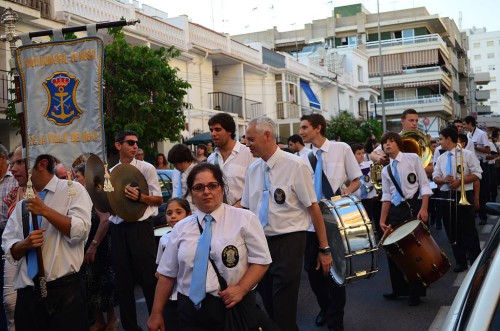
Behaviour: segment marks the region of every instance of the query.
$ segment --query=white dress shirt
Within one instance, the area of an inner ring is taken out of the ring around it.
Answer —
[[[461,154],[459,151],[456,158],[455,156],[457,152],[456,146],[451,151],[447,151],[440,155],[436,163],[432,177],[434,178],[438,177],[443,178],[447,176],[447,167],[448,153],[451,153],[451,166],[452,174],[456,179],[460,179],[460,174],[457,175],[457,160],[459,165],[461,161]],[[464,173],[466,176],[472,174],[476,175],[480,180],[482,176],[482,170],[479,161],[473,152],[463,149],[463,153]],[[469,191],[473,189],[473,183],[465,183],[465,190]],[[440,189],[442,191],[449,191],[450,189],[448,184],[443,184]],[[457,190],[461,191],[460,185]]]
[[[497,151],[496,147],[494,143],[490,141],[488,141],[488,146],[490,147],[490,151],[495,153],[496,156]],[[495,159],[490,159],[492,160],[488,160],[488,164],[490,165],[494,165],[495,163]]]
[[[361,177],[360,175],[361,184],[362,185],[364,185],[367,189],[367,196],[363,199],[370,199],[374,198],[377,194],[372,182],[371,183],[371,179],[370,166],[374,163],[371,161],[362,161],[359,165],[359,167],[363,175]],[[359,186],[361,187],[352,194],[361,200],[362,190],[361,186]]]
[[[184,198],[185,193],[188,191],[187,182],[187,178],[189,174],[194,167],[197,163],[193,162],[192,162],[189,167],[185,169],[182,173],[176,169],[174,170],[172,182],[172,198],[177,198],[175,197]],[[185,198],[187,199],[190,205],[191,210],[193,211],[197,209],[193,202],[192,203],[192,199],[191,195],[189,195]],[[178,196],[178,190],[179,176],[182,176],[181,180],[182,184],[182,196]]]
[[[130,165],[135,166],[144,176],[148,184],[149,196],[153,196],[162,197],[162,195],[157,176],[156,169],[154,166],[147,162],[135,159],[133,159]],[[138,221],[142,221],[158,214],[158,207],[156,206],[149,205],[143,215]],[[111,215],[109,221],[115,224],[119,224],[123,222],[123,219],[116,215]],[[111,172],[122,162],[119,162],[116,166],[109,171]]]
[[[223,204],[210,214],[213,218],[212,225],[212,235],[210,247],[210,256],[214,261],[219,271],[229,285],[237,284],[246,272],[250,264],[268,265],[272,262],[264,232],[257,217],[250,211]],[[204,228],[205,224],[204,218],[206,214],[198,211],[177,223],[170,235],[168,243],[157,270],[160,274],[177,279],[177,288],[179,293],[188,296],[190,287],[196,249],[201,235],[198,223]],[[215,271],[209,261],[207,273],[206,293],[216,296],[220,286]],[[237,254],[236,261],[232,258]],[[227,254],[225,259],[223,253]]]
[[[68,196],[68,187],[67,180],[62,180],[54,176],[45,187],[47,193],[44,199],[45,204],[59,213],[71,217],[71,224],[70,237],[65,236],[43,217],[40,228],[44,230],[44,242],[42,248],[46,280],[52,281],[79,271],[83,262],[84,252],[84,246],[90,232],[92,203],[90,197],[84,187],[75,181],[72,186],[76,193],[73,197]],[[11,247],[16,243],[24,239],[22,216],[22,200],[16,206],[8,221],[2,237],[2,247],[9,262],[17,267],[14,280],[14,288],[19,289],[29,286],[33,286],[33,281],[28,275],[27,271],[26,256],[21,257],[18,261],[14,259],[11,253]]]
[[[308,153],[312,150],[306,147],[303,147],[302,150],[301,149],[298,153],[297,151],[298,155],[298,156],[303,157],[305,154],[307,157]]]
[[[317,201],[316,196],[311,178],[312,174],[300,157],[277,148],[274,154],[269,158],[267,162],[260,158],[251,165],[248,170],[241,205],[258,215],[260,209],[263,192],[264,174],[264,162],[270,169],[269,175],[270,181],[268,223],[264,229],[266,236],[271,236],[302,231],[306,231],[309,227],[309,216],[307,208]]]
[[[411,199],[419,190],[419,199],[424,195],[432,195],[432,193],[426,173],[419,156],[414,153],[405,153],[399,152],[395,160],[398,160],[397,168],[400,179],[402,191],[405,199]],[[382,173],[382,196],[381,201],[391,201],[396,191],[396,189],[388,173],[388,166],[392,167],[394,161],[391,157],[389,165],[383,168]]]
[[[215,165],[216,156],[217,154],[217,162],[224,175],[228,189],[227,194],[227,201],[229,205],[233,205],[241,199],[243,191],[245,179],[248,167],[256,160],[251,153],[249,148],[237,141],[236,142],[228,158],[224,161],[218,147],[216,147],[213,153],[208,158],[207,162]]]
[[[480,129],[476,127],[473,132],[469,132],[467,133],[468,141],[466,148],[467,149],[475,153],[476,156],[480,161],[485,160],[486,154],[486,153],[479,152],[474,150],[475,144],[479,147],[484,147],[489,146],[489,142],[488,138],[487,133]]]

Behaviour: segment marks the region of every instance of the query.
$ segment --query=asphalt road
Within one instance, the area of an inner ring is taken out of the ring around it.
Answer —
[[[426,297],[422,298],[422,304],[415,307],[408,306],[406,297],[396,300],[385,300],[382,296],[383,292],[390,291],[390,283],[386,255],[383,249],[378,250],[378,265],[379,271],[371,279],[364,279],[354,284],[347,285],[347,301],[344,322],[345,330],[364,331],[364,330],[381,331],[403,330],[407,331],[440,330],[450,306],[466,273],[464,272],[457,274],[453,272],[454,262],[452,257],[451,248],[446,237],[444,230],[437,230],[431,227],[432,236],[449,257],[452,265],[449,271],[440,279],[428,288]],[[298,312],[298,323],[300,330],[327,330],[327,328],[315,326],[314,321],[319,310],[316,300],[309,286],[306,274],[303,273],[299,295]],[[146,331],[147,311],[140,289],[136,289],[137,307],[139,324]],[[482,244],[488,240],[493,224],[498,221],[496,217],[489,217],[488,225],[477,227]]]

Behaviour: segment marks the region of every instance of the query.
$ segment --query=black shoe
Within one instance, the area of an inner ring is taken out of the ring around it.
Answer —
[[[383,297],[386,299],[391,300],[396,299],[400,296],[396,293],[392,292],[385,292],[387,293],[383,293]]]
[[[468,267],[464,265],[458,265],[452,270],[456,273],[459,273],[464,271],[468,269]]]
[[[420,305],[421,301],[419,297],[410,297],[408,303],[409,306],[416,306]]]
[[[320,310],[320,311],[317,316],[315,320],[315,322],[316,326],[322,326],[326,324],[326,310]]]

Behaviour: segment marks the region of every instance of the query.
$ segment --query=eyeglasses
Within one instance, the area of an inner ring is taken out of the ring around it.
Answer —
[[[134,146],[135,144],[139,145],[139,141],[133,140],[124,140],[119,142],[122,143],[126,143],[130,146]]]
[[[220,183],[216,182],[212,182],[210,183],[206,184],[208,185],[200,184],[194,185],[191,189],[192,191],[197,192],[202,192],[207,188],[211,191],[218,189],[220,187]]]

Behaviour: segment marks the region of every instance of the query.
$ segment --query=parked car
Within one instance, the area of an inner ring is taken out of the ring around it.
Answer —
[[[499,275],[500,269],[500,254],[499,250],[500,234],[500,221],[497,221],[490,238],[479,256],[471,267],[458,291],[445,321],[441,330],[444,331],[456,331],[460,330],[479,331],[487,331],[500,330],[500,279]],[[500,216],[500,204],[496,203],[487,203],[488,214]]]
[[[157,170],[157,175],[160,187],[162,194],[163,203],[159,206],[158,211],[159,209],[158,215],[153,217],[153,226],[157,226],[162,225],[166,223],[165,215],[166,207],[166,202],[172,197],[172,193],[173,187],[172,182],[174,170]]]

